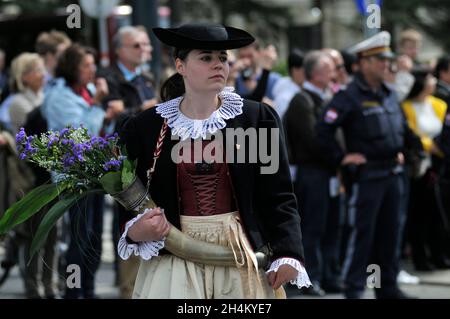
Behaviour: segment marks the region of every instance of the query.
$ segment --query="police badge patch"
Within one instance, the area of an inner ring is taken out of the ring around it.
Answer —
[[[330,108],[325,114],[324,122],[325,120],[325,122],[330,124],[334,122],[338,117],[338,113],[335,108]]]

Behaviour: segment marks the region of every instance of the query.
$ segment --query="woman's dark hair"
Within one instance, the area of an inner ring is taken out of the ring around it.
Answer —
[[[424,90],[426,83],[427,77],[432,74],[430,69],[421,67],[422,68],[413,69],[411,73],[414,77],[414,83],[406,99],[408,100],[413,99],[420,95],[420,93]]]
[[[162,85],[160,91],[160,97],[163,102],[173,99],[182,95],[185,93],[185,88],[183,78],[179,73],[175,73],[175,74],[168,78]],[[175,48],[173,55],[174,59],[178,58],[183,61],[186,59],[189,53],[193,49],[181,49]]]
[[[55,76],[64,78],[68,86],[73,86],[77,84],[79,80],[79,67],[82,62],[83,58],[88,54],[95,56],[95,50],[92,48],[83,46],[75,43],[66,49],[59,58],[55,71]]]
[[[305,54],[300,50],[296,48],[295,48],[289,53],[288,57],[287,62],[288,60],[288,70],[289,74],[291,73],[291,69],[294,68],[299,68],[303,67],[303,65]]]
[[[438,79],[440,79],[440,75],[441,71],[448,71],[448,70],[450,66],[450,55],[448,55],[440,57],[437,63],[435,70],[435,77]]]
[[[340,51],[344,61],[344,65],[346,70],[349,75],[353,75],[353,63],[354,65],[357,61],[357,56],[345,50]]]

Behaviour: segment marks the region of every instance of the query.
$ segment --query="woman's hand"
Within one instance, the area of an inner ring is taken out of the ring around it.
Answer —
[[[398,154],[397,152],[397,163],[401,165],[404,165],[405,161],[405,158],[403,153],[399,152]]]
[[[298,271],[293,267],[287,264],[285,264],[280,266],[276,272],[275,271],[271,271],[268,275],[268,280],[273,289],[278,289],[282,285],[289,282],[297,277],[298,273]]]
[[[411,72],[411,69],[412,71],[414,65],[412,60],[409,56],[405,55],[400,55],[397,60],[398,70],[400,71]]]
[[[95,84],[96,90],[95,95],[93,99],[94,100],[94,104],[98,105],[101,104],[102,101],[109,93],[108,85],[106,79],[102,78],[98,78],[95,80]]]
[[[117,99],[115,100],[110,100],[108,103],[108,109],[111,109],[111,112],[115,115],[117,115],[124,112],[125,108],[125,106],[123,100]]]
[[[259,65],[263,68],[270,71],[272,69],[276,62],[278,58],[277,52],[275,46],[271,45],[269,45],[269,46],[262,50],[261,50],[259,58]]]
[[[359,165],[367,163],[367,160],[364,155],[363,155],[359,153],[350,153],[346,155],[345,156],[341,162],[341,165],[345,166],[346,165],[354,164],[355,165]]]
[[[108,106],[105,113],[105,120],[108,122],[116,118],[119,114],[123,113],[125,108],[124,106],[124,102],[121,100],[112,100],[108,102]]]
[[[128,231],[128,237],[132,240],[136,242],[151,241],[155,241],[160,240],[168,234],[170,229],[170,224],[167,220],[165,216],[163,211],[159,208],[151,209],[151,212],[147,214],[138,220]]]
[[[437,144],[433,143],[430,151],[431,153],[431,154],[441,157],[441,158],[444,157],[444,154]]]

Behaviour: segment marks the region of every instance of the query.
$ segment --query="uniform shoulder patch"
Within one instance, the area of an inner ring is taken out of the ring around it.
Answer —
[[[338,117],[338,113],[336,109],[332,108],[331,108],[325,113],[324,120],[325,122],[330,124],[335,122]]]
[[[380,102],[376,101],[363,101],[362,104],[363,107],[378,107],[380,106]]]

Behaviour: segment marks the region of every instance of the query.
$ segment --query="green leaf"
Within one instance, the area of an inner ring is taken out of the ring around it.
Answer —
[[[125,145],[121,145],[119,148],[120,152],[120,155],[127,157],[128,157],[127,147],[126,149]]]
[[[25,195],[22,199],[15,203],[6,211],[4,216],[0,220],[0,234],[3,234],[9,231],[17,225],[25,221],[36,213],[40,211],[43,207],[54,199],[66,189],[67,185],[63,183],[61,184],[45,184],[35,188]]]
[[[131,161],[127,159],[123,162],[122,175],[122,189],[126,189],[133,181],[135,177],[135,167],[136,161]]]
[[[106,174],[99,180],[104,190],[109,194],[113,194],[122,191],[121,172],[110,172]]]
[[[88,195],[96,193],[102,193],[105,191],[97,189],[84,192],[80,194],[74,194],[59,201],[48,211],[42,220],[38,228],[31,244],[30,251],[30,261],[36,253],[42,246],[45,242],[50,231],[54,226],[60,217],[82,198]]]

